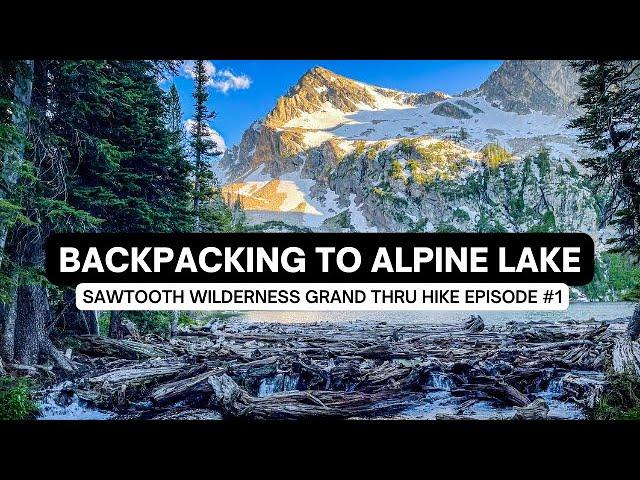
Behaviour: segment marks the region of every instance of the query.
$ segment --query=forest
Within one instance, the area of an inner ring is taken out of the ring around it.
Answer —
[[[209,232],[232,231],[241,228],[241,213],[232,211],[223,200],[208,162],[221,153],[208,135],[208,122],[216,116],[207,106],[209,95],[205,86],[209,79],[202,62],[196,62],[193,99],[195,115],[189,131],[185,132],[176,86],[164,91],[158,81],[177,71],[181,63],[172,61],[60,60],[0,61],[0,354],[0,373],[6,373],[4,365],[13,363],[29,368],[49,361],[63,371],[72,372],[75,367],[50,338],[60,333],[97,334],[100,328],[98,316],[77,311],[72,289],[61,290],[48,283],[43,274],[44,243],[51,232]],[[121,315],[113,313],[108,324],[109,334],[118,338],[123,327]]]
[[[188,315],[176,312],[89,312],[76,309],[74,289],[55,287],[44,276],[44,248],[47,237],[53,232],[244,232],[242,207],[226,204],[210,164],[221,152],[209,135],[209,122],[214,119],[207,88],[209,78],[203,61],[194,61],[193,121],[186,132],[177,87],[162,88],[160,82],[178,72],[180,61],[124,60],[38,60],[0,61],[0,420],[34,418],[38,412],[31,391],[69,379],[83,378],[85,386],[74,393],[94,403],[117,411],[144,399],[161,406],[181,401],[194,404],[190,418],[196,418],[204,404],[226,415],[260,418],[354,417],[403,406],[434,372],[450,372],[466,401],[489,397],[517,407],[519,418],[540,418],[541,403],[522,385],[541,374],[543,364],[607,371],[607,380],[597,385],[581,380],[572,386],[598,418],[640,417],[640,305],[624,333],[614,335],[600,324],[574,329],[568,326],[493,332],[473,343],[474,336],[486,332],[483,321],[472,318],[455,334],[439,330],[400,332],[386,326],[374,335],[363,328],[335,335],[314,325],[305,335],[291,328],[275,330],[264,327],[221,334],[220,318],[208,321],[205,328]],[[595,153],[582,161],[595,180],[617,192],[620,206],[614,220],[618,233],[613,250],[640,259],[640,61],[574,61],[580,76],[582,114],[572,122],[581,132],[579,140]],[[508,362],[511,374],[500,381],[464,362],[473,357]],[[262,378],[280,378],[282,396],[258,399]],[[522,353],[505,359],[500,343],[514,340]],[[433,363],[414,363],[419,352],[432,351]],[[293,393],[282,386],[297,374]],[[187,339],[201,339],[202,343],[190,344]]]

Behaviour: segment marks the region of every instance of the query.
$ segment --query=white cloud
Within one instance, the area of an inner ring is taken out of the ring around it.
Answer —
[[[223,70],[213,77],[210,85],[214,88],[226,94],[230,90],[241,90],[248,89],[251,85],[251,79],[246,75],[235,75],[229,70]]]
[[[206,136],[215,142],[217,146],[217,150],[224,153],[227,149],[225,142],[222,136],[216,131],[207,125],[206,128],[207,132]],[[191,130],[191,127],[196,123],[193,119],[187,119],[184,125],[188,134]]]
[[[218,70],[210,60],[204,60],[205,72],[209,75],[210,79],[206,85],[225,94],[232,90],[245,90],[251,87],[252,81],[250,77],[244,74],[236,75],[230,69]],[[194,61],[186,61],[183,65],[183,69],[185,76],[195,78],[194,65]]]

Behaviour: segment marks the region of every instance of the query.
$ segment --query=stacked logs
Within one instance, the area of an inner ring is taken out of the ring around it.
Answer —
[[[515,419],[547,418],[549,406],[537,395],[554,380],[562,387],[564,399],[589,407],[595,403],[603,388],[603,380],[584,376],[586,372],[602,372],[612,352],[614,359],[634,357],[638,352],[618,343],[623,324],[603,325],[592,322],[511,323],[486,326],[480,317],[473,316],[460,325],[426,324],[389,324],[385,322],[352,322],[289,324],[252,323],[239,320],[180,330],[179,336],[168,341],[155,337],[117,340],[87,335],[77,337],[73,359],[81,366],[82,376],[75,382],[78,395],[96,407],[115,411],[124,417],[183,418],[212,418],[223,417],[269,419],[390,417],[424,401],[426,393],[446,389],[461,407],[447,418],[465,418],[463,411],[479,401],[515,408]]]

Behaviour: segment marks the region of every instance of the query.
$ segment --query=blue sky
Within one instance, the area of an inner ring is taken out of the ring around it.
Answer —
[[[347,77],[379,86],[413,92],[439,90],[452,94],[476,87],[502,63],[498,60],[308,60],[263,60],[221,61],[211,60],[213,83],[210,88],[209,107],[217,113],[217,117],[211,122],[211,127],[221,135],[228,147],[238,143],[244,131],[252,122],[265,116],[274,106],[277,98],[285,93],[310,68],[319,65]],[[165,88],[174,81],[180,94],[185,120],[190,118],[193,110],[192,81],[188,73],[189,65],[187,61],[184,74],[164,83]]]

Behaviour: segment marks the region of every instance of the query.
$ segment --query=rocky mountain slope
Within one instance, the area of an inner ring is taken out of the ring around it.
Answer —
[[[319,67],[309,70],[276,104],[272,111],[262,120],[250,125],[239,144],[228,151],[220,163],[226,177],[224,191],[229,200],[240,200],[253,223],[328,231],[585,231],[597,239],[606,234],[603,211],[607,195],[595,194],[576,161],[587,153],[576,142],[576,133],[565,126],[576,110],[574,102],[578,92],[576,75],[565,61],[506,61],[477,89],[452,96],[439,92],[409,93],[364,84]]]

